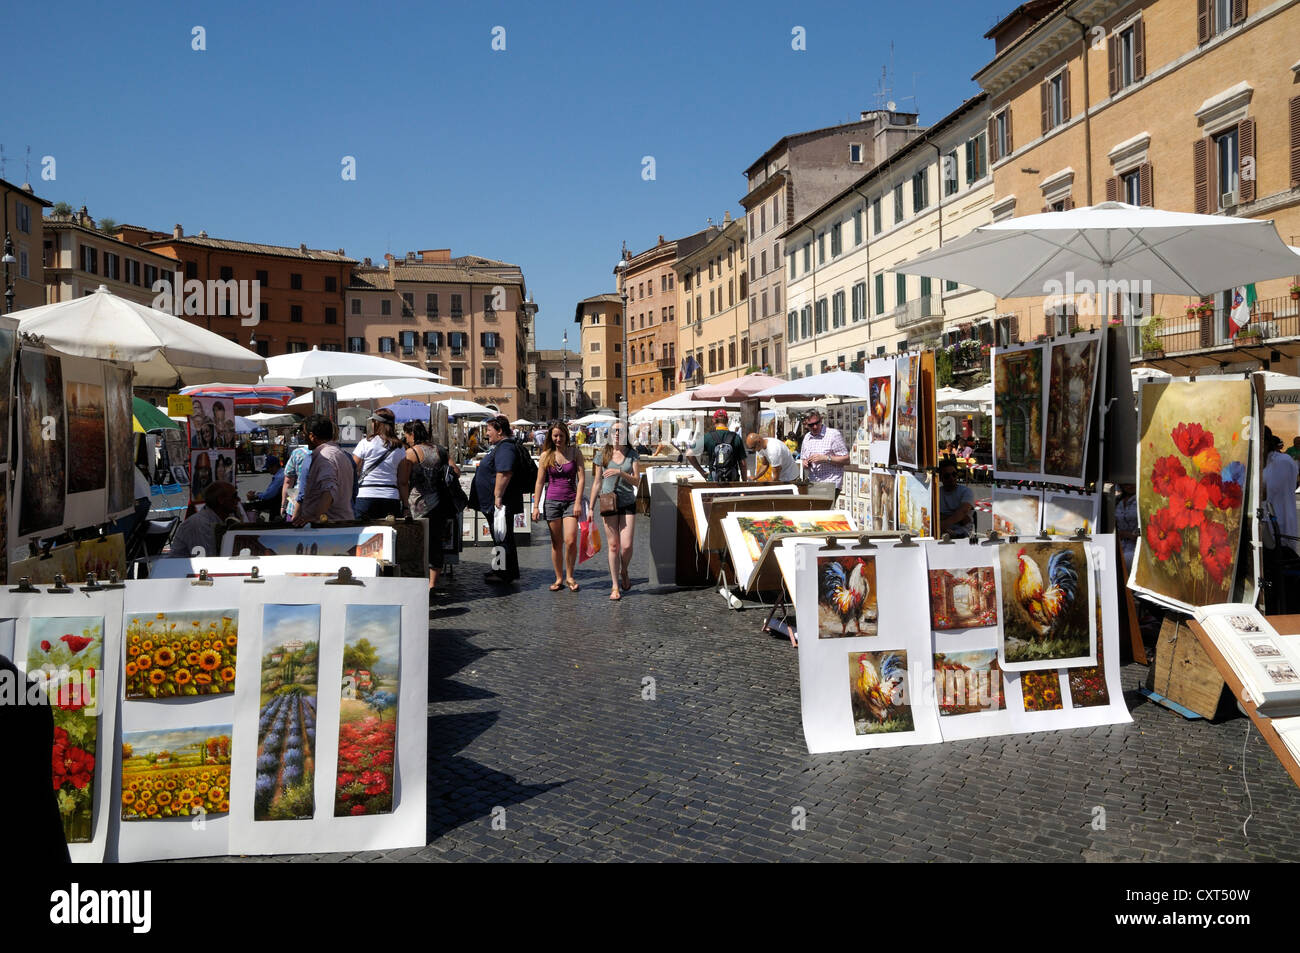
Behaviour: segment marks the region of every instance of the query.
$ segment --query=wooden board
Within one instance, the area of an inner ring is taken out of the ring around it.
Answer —
[[[1183,706],[1207,719],[1213,719],[1218,709],[1225,686],[1225,680],[1200,640],[1192,632],[1187,618],[1170,615],[1165,618],[1158,637],[1155,666],[1149,671],[1147,687],[1172,701]]]
[[[1258,714],[1255,703],[1242,700],[1242,684],[1231,667],[1210,638],[1195,620],[1191,620],[1187,625],[1231,692],[1236,697],[1239,707],[1246,712],[1294,782],[1300,786],[1300,765],[1272,726],[1272,719]],[[1269,622],[1280,635],[1300,639],[1300,615],[1267,616]]]

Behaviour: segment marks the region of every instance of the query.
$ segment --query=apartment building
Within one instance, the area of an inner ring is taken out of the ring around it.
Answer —
[[[453,257],[449,248],[408,252],[402,259],[387,254],[384,266],[374,266],[369,258],[353,271],[347,289],[346,350],[388,357],[399,364],[434,371],[448,384],[465,389],[467,393],[455,396],[495,406],[512,420],[524,415],[529,406],[527,360],[529,332],[538,306],[528,298],[523,274],[518,265],[472,255]]]
[[[146,306],[153,306],[158,296],[152,286],[161,277],[173,282],[177,264],[174,259],[120,239],[121,228],[108,235],[98,229],[86,207],[82,206],[77,212],[63,214],[56,213],[44,218],[43,258],[45,263],[46,304],[72,300],[94,292],[102,285],[116,295]]]
[[[974,78],[989,94],[989,140],[995,192],[994,218],[1065,209],[1112,200],[1173,210],[1273,220],[1285,242],[1300,245],[1300,68],[1294,38],[1300,35],[1300,3],[1295,0],[1039,0],[1019,6],[985,35],[995,43],[995,56]],[[1300,334],[1300,316],[1288,293],[1295,276],[1257,284],[1256,328],[1267,347],[1251,349],[1233,337],[1226,318],[1232,289],[1221,289],[1204,315],[1187,316],[1187,298],[1130,292],[1109,301],[1110,314],[1158,316],[1147,343],[1182,363],[1170,365],[1182,373],[1194,365],[1246,369],[1271,361],[1277,370],[1294,370],[1293,342]],[[1015,299],[999,302],[998,310],[1014,320],[1019,339],[1063,329],[1070,315],[1044,312],[1041,300]],[[1143,350],[1142,331],[1129,330],[1134,353]],[[1096,324],[1096,316],[1079,314],[1079,324]]]
[[[605,293],[585,298],[576,304],[574,320],[580,327],[580,363],[577,388],[585,407],[616,408],[618,397],[622,389],[623,302],[619,294]]]
[[[752,363],[749,333],[746,240],[745,219],[730,220],[729,214],[724,217],[724,225],[695,250],[679,257],[673,267],[679,292],[678,306],[684,320],[678,326],[676,352],[683,362],[689,355],[694,357],[694,373],[686,384],[694,385],[718,382],[744,376]]]
[[[860,113],[860,121],[784,136],[746,169],[747,193],[740,201],[746,212],[748,245],[748,317],[755,356],[751,362],[769,374],[785,374],[785,273],[782,265],[786,251],[782,235],[792,222],[802,219],[924,130],[917,125],[917,114],[878,110]]]
[[[183,315],[188,320],[266,356],[309,350],[342,350],[344,346],[343,293],[357,260],[347,257],[343,250],[310,249],[304,244],[294,247],[208,237],[205,231],[189,237],[178,223],[170,235],[133,226],[120,227],[117,238],[173,260],[186,281],[258,282],[257,323],[251,326],[240,323],[248,318],[228,304],[209,308],[206,297],[201,313]]]
[[[0,306],[0,311],[16,311],[46,304],[43,256],[43,209],[51,207],[52,203],[35,195],[31,184],[17,185],[0,178],[0,202],[3,206],[3,230],[0,234],[0,240],[8,239],[11,243],[13,262],[5,264],[3,274],[7,284],[0,292],[5,295],[4,304]]]
[[[544,349],[536,352],[537,386],[532,396],[536,407],[536,419],[544,423],[554,419],[568,419],[584,415],[589,408],[588,403],[582,399],[582,358],[580,353],[571,350],[557,349]]]
[[[867,359],[915,347],[968,339],[994,340],[995,300],[993,295],[965,286],[897,273],[891,269],[991,221],[994,182],[987,163],[987,97],[980,93],[922,132],[869,171],[780,234],[786,251],[783,264],[787,294],[784,337],[788,345],[789,377],[794,378],[833,369],[860,370]]]

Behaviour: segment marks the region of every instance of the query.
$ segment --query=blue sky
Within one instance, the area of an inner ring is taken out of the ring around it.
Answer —
[[[128,223],[276,244],[343,249],[357,259],[438,246],[518,263],[538,304],[538,345],[557,348],[580,298],[612,289],[612,269],[623,241],[634,250],[697,230],[739,208],[745,168],[783,135],[845,121],[878,104],[882,69],[892,62],[890,98],[930,123],[979,90],[969,77],[993,55],[982,34],[1015,3],[980,0],[780,4],[764,0],[741,4],[338,3],[77,3],[12,5],[4,15],[7,36],[0,136],[11,182],[30,178],[39,195]],[[42,155],[56,158],[56,180],[40,181]],[[341,180],[341,159],[356,156],[356,181]],[[206,52],[190,49],[195,25],[206,28]],[[807,50],[791,50],[793,27],[805,28]],[[654,156],[656,179],[642,179],[642,156]],[[496,26],[505,27],[505,51],[491,49]]]

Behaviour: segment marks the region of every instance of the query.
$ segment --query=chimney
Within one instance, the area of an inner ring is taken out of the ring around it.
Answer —
[[[182,225],[178,223],[174,225],[173,232],[173,239],[180,239],[184,237]]]
[[[200,230],[197,237],[206,239],[208,236],[205,230]]]
[[[408,262],[416,262],[416,254],[412,251],[408,251],[405,256],[405,260]]]
[[[84,205],[76,212],[76,218],[77,224],[88,227],[93,227],[93,219],[90,218],[87,207]]]
[[[730,210],[724,211],[724,216],[723,221],[724,225],[730,224],[732,220]]]
[[[307,248],[305,243],[300,243],[299,248],[300,252],[307,252]]]
[[[365,257],[363,260],[363,265],[366,267],[372,267],[372,259],[369,257]]]

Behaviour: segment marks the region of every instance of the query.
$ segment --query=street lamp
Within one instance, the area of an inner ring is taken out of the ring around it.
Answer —
[[[629,389],[629,363],[627,309],[628,296],[625,283],[625,273],[627,266],[627,260],[621,256],[619,261],[615,268],[615,272],[618,277],[619,292],[622,302],[622,359],[623,377],[621,398],[619,402],[618,413],[621,420],[626,420],[628,407]]]
[[[13,244],[10,233],[6,231],[3,247],[3,256],[0,260],[4,265],[4,270],[6,313],[12,313],[14,296],[13,284],[10,275],[10,265],[16,263],[13,253]]]

